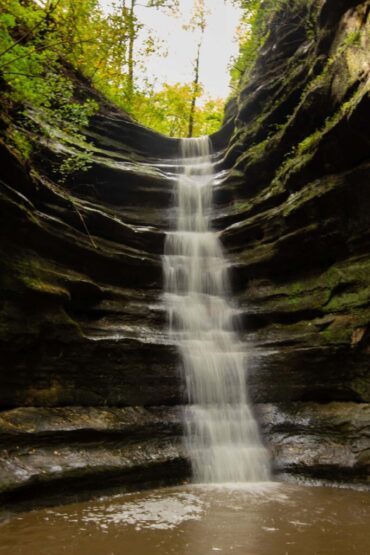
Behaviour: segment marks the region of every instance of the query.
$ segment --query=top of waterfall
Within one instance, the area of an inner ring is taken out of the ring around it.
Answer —
[[[213,151],[212,144],[211,140],[209,136],[200,136],[202,137],[191,138],[187,138],[181,139],[180,143],[181,147],[181,154],[184,159],[193,158],[209,158]]]

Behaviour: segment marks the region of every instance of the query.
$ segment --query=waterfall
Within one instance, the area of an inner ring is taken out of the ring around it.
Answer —
[[[163,262],[165,281],[165,296],[168,310],[170,330],[180,350],[189,403],[185,413],[186,445],[191,460],[195,482],[207,483],[265,481],[269,479],[269,462],[267,453],[260,440],[258,428],[250,407],[246,388],[245,369],[246,352],[235,330],[235,310],[227,299],[228,285],[228,270],[217,233],[211,230],[212,202],[212,190],[214,182],[214,171],[211,154],[211,144],[208,136],[195,139],[183,139],[182,144],[182,172],[179,176],[176,197],[176,229],[167,233]]]

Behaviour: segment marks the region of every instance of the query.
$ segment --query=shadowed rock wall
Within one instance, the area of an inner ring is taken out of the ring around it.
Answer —
[[[158,160],[177,157],[178,143],[139,126],[110,106],[103,104],[98,115],[93,118],[87,133],[94,146],[93,164],[90,170],[62,181],[56,170],[62,156],[79,152],[79,144],[62,142],[56,133],[51,141],[41,133],[34,137],[34,154],[30,165],[25,168],[1,142],[1,227],[0,396],[0,491],[21,497],[56,490],[65,495],[75,490],[96,487],[96,478],[104,478],[100,485],[139,483],[183,476],[188,472],[181,446],[181,432],[177,408],[170,408],[183,400],[177,368],[177,353],[166,334],[166,318],[162,298],[161,256],[173,192],[174,174],[160,167]],[[41,128],[45,125],[39,114],[29,113]],[[166,405],[168,409],[143,409]]]
[[[250,343],[249,378],[251,394],[256,403],[275,403],[275,409],[260,407],[261,420],[279,472],[326,478],[368,481],[370,459],[370,372],[369,365],[370,343],[370,136],[368,123],[370,112],[370,46],[369,1],[292,2],[273,19],[270,35],[253,71],[245,77],[232,122],[234,130],[225,158],[225,166],[233,168],[221,187],[219,217],[216,222],[233,266],[234,286],[242,311],[241,319],[246,341]]]

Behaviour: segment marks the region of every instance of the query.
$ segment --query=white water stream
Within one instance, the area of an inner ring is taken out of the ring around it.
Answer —
[[[167,233],[164,259],[165,288],[171,332],[180,349],[185,377],[189,404],[185,417],[187,447],[192,463],[195,482],[210,483],[267,481],[270,476],[268,455],[260,440],[258,428],[250,407],[246,388],[245,361],[246,354],[234,328],[235,310],[227,300],[228,284],[228,270],[217,233],[211,230],[212,194],[214,179],[210,140],[206,136],[198,139],[183,139],[182,144],[182,157],[183,173],[179,176],[176,198],[177,209],[176,230]]]

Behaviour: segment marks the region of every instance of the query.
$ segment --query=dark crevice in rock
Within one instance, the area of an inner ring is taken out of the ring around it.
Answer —
[[[291,312],[278,312],[278,311],[269,313],[265,312],[261,312],[253,313],[253,311],[248,312],[239,317],[242,328],[248,330],[250,333],[274,323],[278,324],[287,325],[303,321],[308,321],[313,320],[322,316],[322,312],[317,310],[311,309],[312,310],[307,310]]]
[[[180,458],[176,460],[168,460],[158,463],[154,462],[148,467],[137,465],[130,470],[122,469],[116,466],[108,467],[103,466],[90,473],[86,470],[86,475],[76,473],[76,477],[72,475],[59,478],[46,478],[44,482],[37,480],[31,485],[12,489],[8,492],[0,493],[0,501],[4,509],[30,510],[36,507],[57,505],[89,499],[99,495],[104,491],[107,495],[134,491],[141,489],[157,488],[163,486],[175,485],[189,477],[190,473],[189,462]]]

